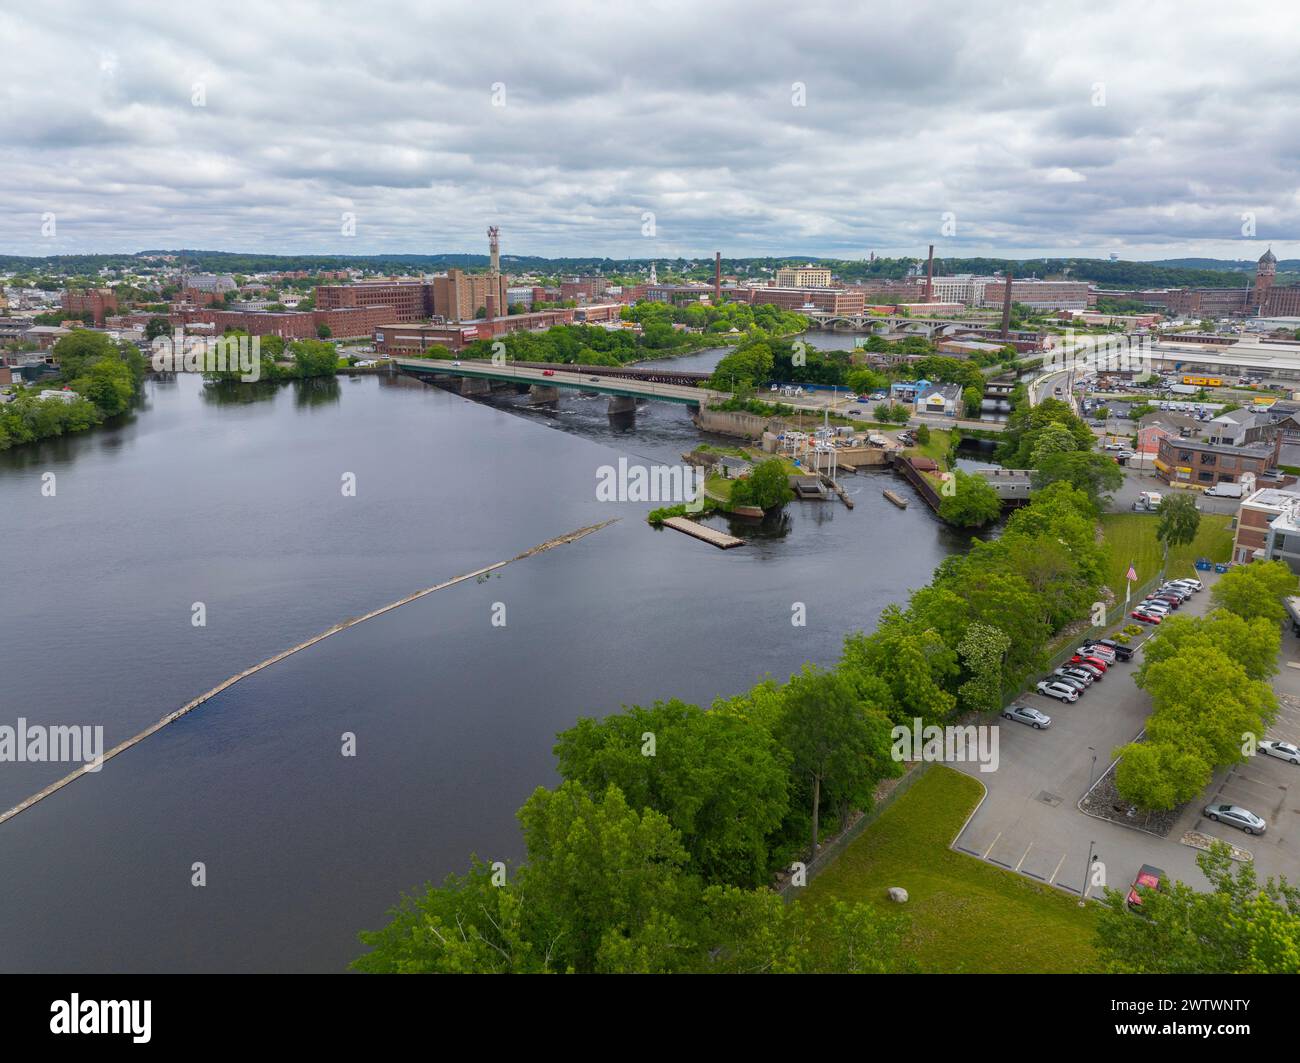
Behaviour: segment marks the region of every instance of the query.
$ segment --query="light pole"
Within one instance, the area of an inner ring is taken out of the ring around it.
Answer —
[[[1085,907],[1088,894],[1090,874],[1091,868],[1095,860],[1100,860],[1100,853],[1094,857],[1093,849],[1095,845],[1095,840],[1090,840],[1089,853],[1084,875],[1083,888],[1081,892],[1081,898],[1078,903],[1080,907]]]
[[[1088,790],[1085,794],[1091,791],[1094,784],[1095,772],[1095,768],[1097,757],[1097,753],[1094,747],[1089,746],[1088,748],[1092,754],[1090,770],[1090,774]]]

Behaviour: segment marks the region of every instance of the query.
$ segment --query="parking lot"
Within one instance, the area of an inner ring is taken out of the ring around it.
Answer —
[[[1052,716],[1052,727],[1043,731],[1001,720],[998,770],[981,774],[976,764],[954,765],[984,783],[988,794],[954,844],[959,850],[1078,896],[1084,888],[1090,842],[1102,864],[1106,884],[1117,889],[1129,886],[1142,863],[1151,863],[1199,889],[1208,885],[1195,862],[1198,850],[1179,841],[1187,830],[1197,830],[1252,852],[1260,878],[1283,875],[1300,882],[1300,766],[1262,756],[1217,774],[1204,795],[1185,810],[1167,839],[1083,814],[1076,805],[1092,783],[1111,764],[1113,750],[1137,737],[1150,710],[1149,698],[1133,684],[1131,676],[1141,660],[1140,648],[1130,663],[1117,663],[1073,705],[1032,693],[1017,699]],[[1281,669],[1274,688],[1289,700],[1268,737],[1300,743],[1300,640],[1288,633],[1283,638]],[[1207,821],[1200,812],[1207,803],[1239,803],[1267,819],[1268,829],[1263,837],[1248,837],[1241,830]],[[1183,605],[1181,613],[1200,614],[1208,611],[1212,576],[1200,574],[1207,588]]]

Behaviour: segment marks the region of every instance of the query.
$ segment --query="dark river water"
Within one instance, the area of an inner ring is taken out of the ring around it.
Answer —
[[[250,401],[229,401],[191,376],[149,382],[145,407],[126,424],[0,455],[0,527],[9,546],[0,591],[0,724],[102,724],[109,747],[235,673],[340,621],[602,519],[621,518],[610,528],[512,565],[486,582],[466,581],[339,634],[248,679],[0,828],[0,968],[11,971],[341,971],[358,952],[357,930],[378,926],[400,893],[465,868],[471,855],[515,862],[523,853],[513,813],[536,786],[554,784],[553,737],[577,718],[673,695],[701,703],[745,689],[767,673],[784,678],[806,661],[833,662],[845,631],[873,626],[882,607],[927,581],[936,563],[967,540],[938,523],[919,500],[902,512],[881,497],[883,487],[911,490],[882,472],[846,480],[858,504],[792,503],[786,521],[730,552],[643,523],[650,504],[597,501],[598,469],[628,460],[673,463],[699,437],[682,406],[654,403],[639,407],[634,428],[611,426],[604,398],[565,397],[556,411],[524,410],[513,393],[482,404],[409,380],[369,377],[268,388]],[[70,770],[67,764],[0,763],[0,808],[7,808]],[[806,604],[807,627],[791,626],[794,602]],[[344,732],[356,734],[356,757],[341,756]],[[717,351],[675,363],[708,368]],[[55,473],[56,495],[42,496],[43,473]],[[206,627],[190,623],[195,602],[206,607]],[[191,885],[194,863],[205,865],[206,886]],[[355,498],[340,491],[345,473],[356,476]]]

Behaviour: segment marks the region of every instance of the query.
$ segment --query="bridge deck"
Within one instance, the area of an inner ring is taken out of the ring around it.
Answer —
[[[611,395],[659,400],[691,405],[699,405],[728,397],[728,393],[688,385],[632,378],[622,375],[602,375],[597,367],[579,367],[551,368],[534,364],[509,363],[501,365],[481,360],[456,360],[397,357],[392,361],[402,371],[424,376],[465,377],[595,392]]]

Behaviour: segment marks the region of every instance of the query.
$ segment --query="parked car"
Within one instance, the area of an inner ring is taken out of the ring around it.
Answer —
[[[1075,654],[1069,662],[1072,666],[1095,670],[1103,676],[1107,670],[1108,664],[1101,658],[1096,656]]]
[[[1043,678],[1045,682],[1055,682],[1064,684],[1073,688],[1080,694],[1085,693],[1088,685],[1087,681],[1071,675],[1065,674],[1061,668]]]
[[[1129,646],[1110,639],[1103,639],[1089,645],[1092,647],[1104,647],[1111,650],[1119,661],[1124,662],[1131,660],[1134,652],[1133,648]]]
[[[1140,889],[1145,889],[1155,891],[1162,889],[1167,876],[1163,870],[1150,865],[1143,864],[1127,896],[1127,905],[1134,910],[1139,910],[1142,904]]]
[[[1159,592],[1151,595],[1147,600],[1153,603],[1163,603],[1169,606],[1170,609],[1175,610],[1181,606],[1183,599],[1175,593]]]
[[[1172,610],[1168,604],[1149,597],[1140,602],[1138,606],[1148,612],[1163,616],[1167,616]]]
[[[1300,749],[1290,743],[1266,739],[1259,743],[1258,749],[1261,754],[1277,757],[1288,761],[1293,764],[1300,765]]]
[[[1108,665],[1113,664],[1116,656],[1113,650],[1108,647],[1094,643],[1081,645],[1076,651],[1076,654],[1085,657],[1092,655],[1098,657]]]
[[[1262,835],[1268,829],[1265,821],[1254,813],[1240,806],[1229,804],[1208,805],[1203,811],[1205,816],[1213,821],[1237,827],[1251,835]]]
[[[1065,702],[1072,703],[1078,700],[1079,692],[1073,688],[1061,682],[1044,680],[1037,684],[1036,689],[1040,694]]]
[[[1002,716],[1007,719],[1027,724],[1037,729],[1044,729],[1051,726],[1051,717],[1032,707],[1018,704],[1012,704],[1003,711]]]
[[[1195,593],[1201,591],[1204,585],[1199,579],[1191,578],[1182,578],[1172,581],[1175,584],[1187,587]]]
[[[1095,676],[1091,672],[1067,664],[1060,667],[1056,670],[1054,674],[1072,677],[1082,681],[1086,686],[1090,686],[1095,680]]]
[[[1147,612],[1139,608],[1133,611],[1129,614],[1131,618],[1142,623],[1158,625],[1162,622],[1162,617],[1154,613]]]

